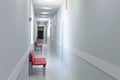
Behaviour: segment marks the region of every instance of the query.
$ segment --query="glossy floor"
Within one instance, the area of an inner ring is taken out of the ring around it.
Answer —
[[[42,56],[46,57],[47,61],[46,72],[46,76],[43,76],[42,73],[41,69],[43,68],[40,67],[34,67],[33,69],[32,76],[29,77],[29,80],[75,80],[73,76],[69,70],[62,62],[57,56],[53,48],[50,48],[49,45],[44,45],[42,49],[42,50],[37,49],[35,55],[37,57],[44,57]]]

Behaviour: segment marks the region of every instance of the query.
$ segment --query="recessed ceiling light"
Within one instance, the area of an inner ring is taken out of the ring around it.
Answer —
[[[37,18],[37,21],[46,21],[50,20],[50,18]]]
[[[38,3],[39,2],[40,3],[47,4],[52,3],[52,4],[56,3],[60,3],[64,1],[65,0],[34,0]]]
[[[51,14],[48,12],[39,12],[42,14]]]
[[[55,0],[43,0],[46,1],[57,1]]]
[[[53,9],[50,7],[41,7],[41,9]]]
[[[44,17],[42,18],[49,17],[46,15],[40,15],[40,17]]]

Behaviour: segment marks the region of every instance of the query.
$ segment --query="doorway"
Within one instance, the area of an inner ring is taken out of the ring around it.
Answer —
[[[44,39],[44,26],[38,26],[38,34],[37,39]]]

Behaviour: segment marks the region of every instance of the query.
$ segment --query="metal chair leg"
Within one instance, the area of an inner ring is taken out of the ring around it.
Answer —
[[[46,65],[43,65],[43,76],[47,75],[46,74]]]
[[[32,65],[30,61],[29,63],[29,76],[33,75],[32,74]]]

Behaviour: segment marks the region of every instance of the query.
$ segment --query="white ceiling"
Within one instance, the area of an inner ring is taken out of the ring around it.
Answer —
[[[62,0],[33,0],[33,2],[35,13],[35,17],[38,18],[49,18],[56,13],[56,12],[61,5],[62,4]],[[47,12],[50,14],[43,14],[40,12]],[[46,7],[48,8],[52,8],[50,9],[42,9]]]

